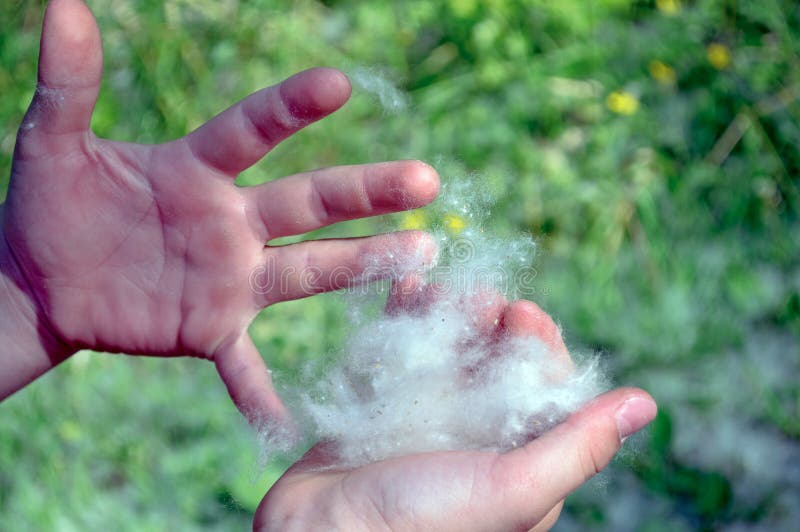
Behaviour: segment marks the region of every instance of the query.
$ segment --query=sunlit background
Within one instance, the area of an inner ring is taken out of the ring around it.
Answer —
[[[333,65],[360,77],[362,87],[343,111],[295,136],[239,180],[244,186],[315,167],[414,157],[437,163],[446,179],[477,172],[498,199],[491,228],[499,234],[527,230],[541,243],[533,297],[562,324],[569,347],[582,352],[601,352],[616,383],[642,386],[652,393],[662,408],[657,420],[607,471],[567,501],[560,530],[793,529],[800,525],[800,57],[800,4],[791,0],[700,0],[418,1],[390,2],[227,0],[91,0],[104,39],[106,76],[93,125],[99,136],[138,142],[159,142],[182,135],[246,94],[309,66]],[[262,494],[281,471],[278,463],[259,476],[253,437],[230,402],[211,365],[193,360],[152,360],[82,353],[0,406],[0,530],[171,530],[246,529]],[[0,192],[7,186],[15,133],[32,93],[43,1],[4,0],[0,5]],[[336,295],[271,307],[253,325],[251,331],[269,365],[289,372],[304,360],[335,350],[345,331]],[[338,225],[324,235],[353,235],[426,222],[424,215]],[[404,105],[394,105],[386,89],[393,84],[403,93]]]

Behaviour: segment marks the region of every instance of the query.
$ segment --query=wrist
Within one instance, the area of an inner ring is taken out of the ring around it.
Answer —
[[[6,239],[4,231],[0,230],[0,401],[34,380],[70,356],[73,352],[56,338],[42,321],[42,313],[33,296],[25,278],[15,259]],[[0,229],[2,226],[3,206],[0,204]]]

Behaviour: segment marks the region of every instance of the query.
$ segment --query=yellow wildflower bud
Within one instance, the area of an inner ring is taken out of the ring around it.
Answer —
[[[681,4],[680,0],[656,0],[656,6],[658,10],[667,15],[674,15],[681,11]]]
[[[731,60],[730,51],[725,45],[718,43],[712,43],[706,48],[707,58],[712,66],[718,70],[726,69],[729,65]]]
[[[462,217],[456,214],[448,214],[444,216],[443,223],[446,229],[450,232],[454,234],[458,234],[462,232],[467,226],[467,221]]]
[[[421,209],[404,213],[401,219],[400,224],[401,229],[406,230],[416,230],[425,228],[427,224],[427,219],[425,213]]]
[[[663,62],[658,60],[652,60],[648,65],[648,69],[652,77],[661,84],[668,85],[674,84],[677,78],[675,70]]]
[[[615,113],[623,115],[632,115],[638,110],[639,102],[635,95],[625,91],[619,90],[609,94],[606,99],[606,105],[608,109]]]

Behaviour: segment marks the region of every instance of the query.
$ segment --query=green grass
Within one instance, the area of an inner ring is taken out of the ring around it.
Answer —
[[[613,0],[563,1],[328,2],[91,0],[105,39],[106,76],[93,126],[99,135],[127,141],[157,142],[183,135],[238,98],[308,66],[381,67],[410,97],[410,107],[401,114],[386,113],[369,94],[358,93],[342,111],[292,138],[239,180],[248,185],[314,167],[404,158],[438,161],[448,179],[478,170],[498,197],[492,231],[531,231],[542,247],[533,297],[558,319],[572,348],[603,351],[617,382],[648,386],[663,409],[654,426],[606,477],[606,491],[591,487],[569,501],[563,529],[594,525],[618,530],[622,523],[643,529],[716,528],[734,524],[789,525],[800,513],[790,501],[800,495],[790,467],[800,456],[800,368],[800,238],[800,9],[795,2],[772,0],[755,3],[715,0],[686,2],[672,15],[665,6],[682,3]],[[95,355],[80,355],[3,404],[0,419],[0,529],[206,529],[244,527],[267,485],[280,471],[278,464],[256,481],[254,444],[209,365],[191,360],[158,361]],[[32,94],[42,2],[16,0],[0,5],[4,28],[0,39],[0,191],[6,188],[16,128]],[[326,297],[269,308],[252,327],[253,335],[269,364],[284,370],[334,349],[344,332],[337,299]],[[385,226],[385,221],[338,225],[323,235],[363,234]],[[721,44],[730,56],[726,62],[710,45]],[[742,444],[725,446],[725,436]]]

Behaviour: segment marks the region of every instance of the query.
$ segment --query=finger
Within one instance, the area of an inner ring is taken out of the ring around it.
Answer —
[[[392,286],[384,310],[386,314],[395,316],[400,314],[421,315],[425,314],[436,299],[434,286],[426,282],[423,272],[412,271],[392,281]]]
[[[450,293],[452,286],[436,283],[426,282],[422,270],[410,272],[394,281],[385,308],[386,314],[394,315],[403,313],[407,314],[420,315],[427,313],[438,303],[443,302],[451,305],[470,318],[473,333],[469,336],[481,338],[493,335],[499,325],[502,314],[508,303],[504,296],[496,292],[485,290],[480,290],[475,293]]]
[[[342,106],[350,96],[351,88],[347,77],[336,69],[316,68],[297,74],[274,86],[260,90],[224,111],[185,138],[191,151],[199,160],[217,171],[234,176],[253,165],[281,141],[307,125],[320,119]]]
[[[89,130],[92,113],[97,99],[102,73],[102,48],[100,34],[94,18],[85,4],[79,0],[52,0],[48,5],[44,17],[40,47],[37,89],[22,126],[21,133],[43,137],[85,133]]]
[[[563,362],[571,364],[571,360],[562,338],[560,329],[548,314],[533,302],[525,300],[518,300],[507,306],[504,310],[500,322],[501,331],[510,337],[524,337],[535,336],[545,344]]]
[[[266,265],[261,278],[250,278],[256,294],[256,303],[260,308],[281,301],[297,299],[320,293],[349,287],[385,278],[395,278],[430,261],[435,251],[435,243],[429,235],[418,231],[407,231],[362,238],[321,240],[312,241],[276,248],[267,248]]]
[[[259,214],[265,240],[290,235],[300,234],[341,221],[373,216],[420,207],[429,203],[435,198],[439,190],[438,176],[433,168],[419,161],[402,161],[358,166],[344,166],[324,169],[285,178],[249,189],[247,192],[254,201]]]
[[[244,334],[235,341],[225,345],[215,353],[214,359],[217,370],[228,391],[231,398],[236,406],[251,423],[262,423],[268,420],[284,420],[288,417],[285,407],[274,389],[269,372],[261,356],[249,336]]]
[[[651,397],[644,391],[630,388],[621,388],[600,396],[564,422],[524,447],[499,456],[488,473],[490,493],[494,493],[497,499],[486,503],[507,509],[507,528],[520,528],[524,525],[531,526],[530,520],[533,516],[538,520],[557,503],[597,473],[606,467],[627,436],[641,429],[655,417],[657,408]]]
[[[472,323],[478,336],[494,339],[499,325],[502,314],[508,303],[507,299],[501,294],[490,290],[479,290],[475,293],[463,294],[460,299],[460,307],[465,309],[468,314],[472,316]]]

